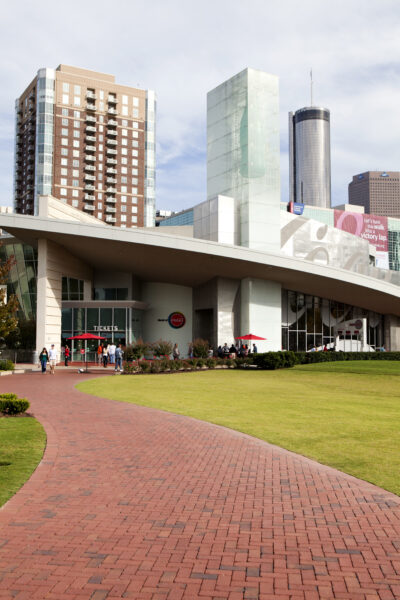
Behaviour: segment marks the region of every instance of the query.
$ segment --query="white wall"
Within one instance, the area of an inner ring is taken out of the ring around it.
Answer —
[[[90,223],[98,225],[110,226],[99,219],[67,204],[58,199],[51,196],[39,196],[39,216],[55,219],[71,221],[76,221],[84,223]]]
[[[189,343],[192,341],[192,288],[170,284],[162,283],[154,283],[144,282],[142,286],[142,296],[141,301],[149,303],[150,308],[143,313],[143,331],[144,341],[149,342],[154,342],[160,339],[177,343],[181,353],[181,357],[187,357]],[[180,312],[184,314],[186,318],[186,322],[184,326],[179,329],[172,328],[167,321],[169,315],[174,312]]]
[[[219,195],[202,203],[194,207],[193,237],[233,245],[235,242],[235,210],[233,198],[226,196]]]
[[[281,321],[282,317],[281,300],[281,284],[274,282],[248,278],[241,281],[241,330],[240,335],[244,335],[251,334],[267,338],[266,341],[262,341],[256,342],[258,352],[276,351],[281,349]]]

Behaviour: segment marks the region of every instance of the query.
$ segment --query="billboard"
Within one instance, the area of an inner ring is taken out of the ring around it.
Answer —
[[[289,202],[289,212],[298,215],[302,215],[304,211],[304,204],[296,202]]]
[[[389,269],[388,250],[388,217],[359,213],[355,213],[346,211],[334,210],[334,226],[339,229],[355,235],[366,240],[376,248],[376,266],[385,269]]]

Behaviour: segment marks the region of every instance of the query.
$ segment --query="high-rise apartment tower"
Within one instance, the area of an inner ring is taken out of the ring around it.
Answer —
[[[400,172],[369,171],[354,176],[352,181],[348,187],[348,193],[349,203],[355,205],[363,206],[365,213],[400,218]]]
[[[330,114],[329,109],[311,106],[289,113],[289,177],[290,201],[297,202],[320,207],[329,208],[331,204],[331,169],[330,146]]]
[[[39,196],[49,194],[110,224],[124,227],[153,226],[155,217],[155,114],[156,104],[154,92],[115,84],[115,76],[63,65],[56,69],[44,68],[39,70],[36,76],[16,102],[15,166],[14,171],[14,206],[17,213],[37,215]]]

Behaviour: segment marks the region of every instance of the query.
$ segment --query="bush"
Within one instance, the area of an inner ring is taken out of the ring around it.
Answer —
[[[3,359],[1,360],[0,361],[0,371],[5,371],[14,370],[15,366],[13,362],[11,360]]]
[[[351,352],[321,351],[319,352],[298,352],[294,353],[298,364],[306,364],[326,362],[337,361],[362,360],[393,360],[400,361],[400,352]]]
[[[217,364],[217,359],[211,358],[207,358],[205,361],[206,366],[210,369],[215,369],[215,368]]]
[[[256,354],[252,359],[253,364],[255,364],[258,368],[266,370],[273,370],[283,368],[289,368],[294,366],[297,362],[297,358],[295,353],[290,351],[280,351],[276,352],[269,352]]]
[[[150,373],[158,373],[162,370],[161,369],[160,361],[152,361],[150,364]]]
[[[172,342],[168,341],[165,341],[160,339],[151,346],[152,349],[155,355],[155,356],[159,357],[164,356],[164,357],[168,357],[172,354],[173,346]]]
[[[151,363],[148,361],[143,360],[138,362],[138,366],[139,366],[141,372],[146,373],[146,372],[150,372],[151,367]]]
[[[238,358],[234,359],[235,367],[238,368],[247,368],[250,366],[248,365],[254,364],[253,361],[253,359],[249,357],[236,357]]]
[[[25,398],[19,398],[14,394],[0,394],[0,412],[6,414],[13,415],[25,412],[29,408],[30,404]]]
[[[126,347],[125,352],[125,359],[128,361],[136,360],[140,360],[145,354],[149,350],[150,346],[149,344],[144,342],[140,337],[135,343],[131,345]]]
[[[208,341],[200,338],[196,338],[192,343],[193,352],[193,356],[196,358],[208,358],[209,343]]]

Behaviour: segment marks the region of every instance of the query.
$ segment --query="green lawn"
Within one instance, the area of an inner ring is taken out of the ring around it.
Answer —
[[[112,377],[82,382],[78,387],[82,391],[111,399],[143,405],[190,416],[241,431],[304,455],[378,485],[400,496],[400,363],[389,361],[352,361],[299,366],[292,369],[273,371],[222,370],[166,375],[147,375]]]
[[[39,422],[33,418],[23,418],[12,417],[8,418],[0,418],[0,506],[2,506],[29,478],[42,458],[46,442],[46,436],[43,428]]]

